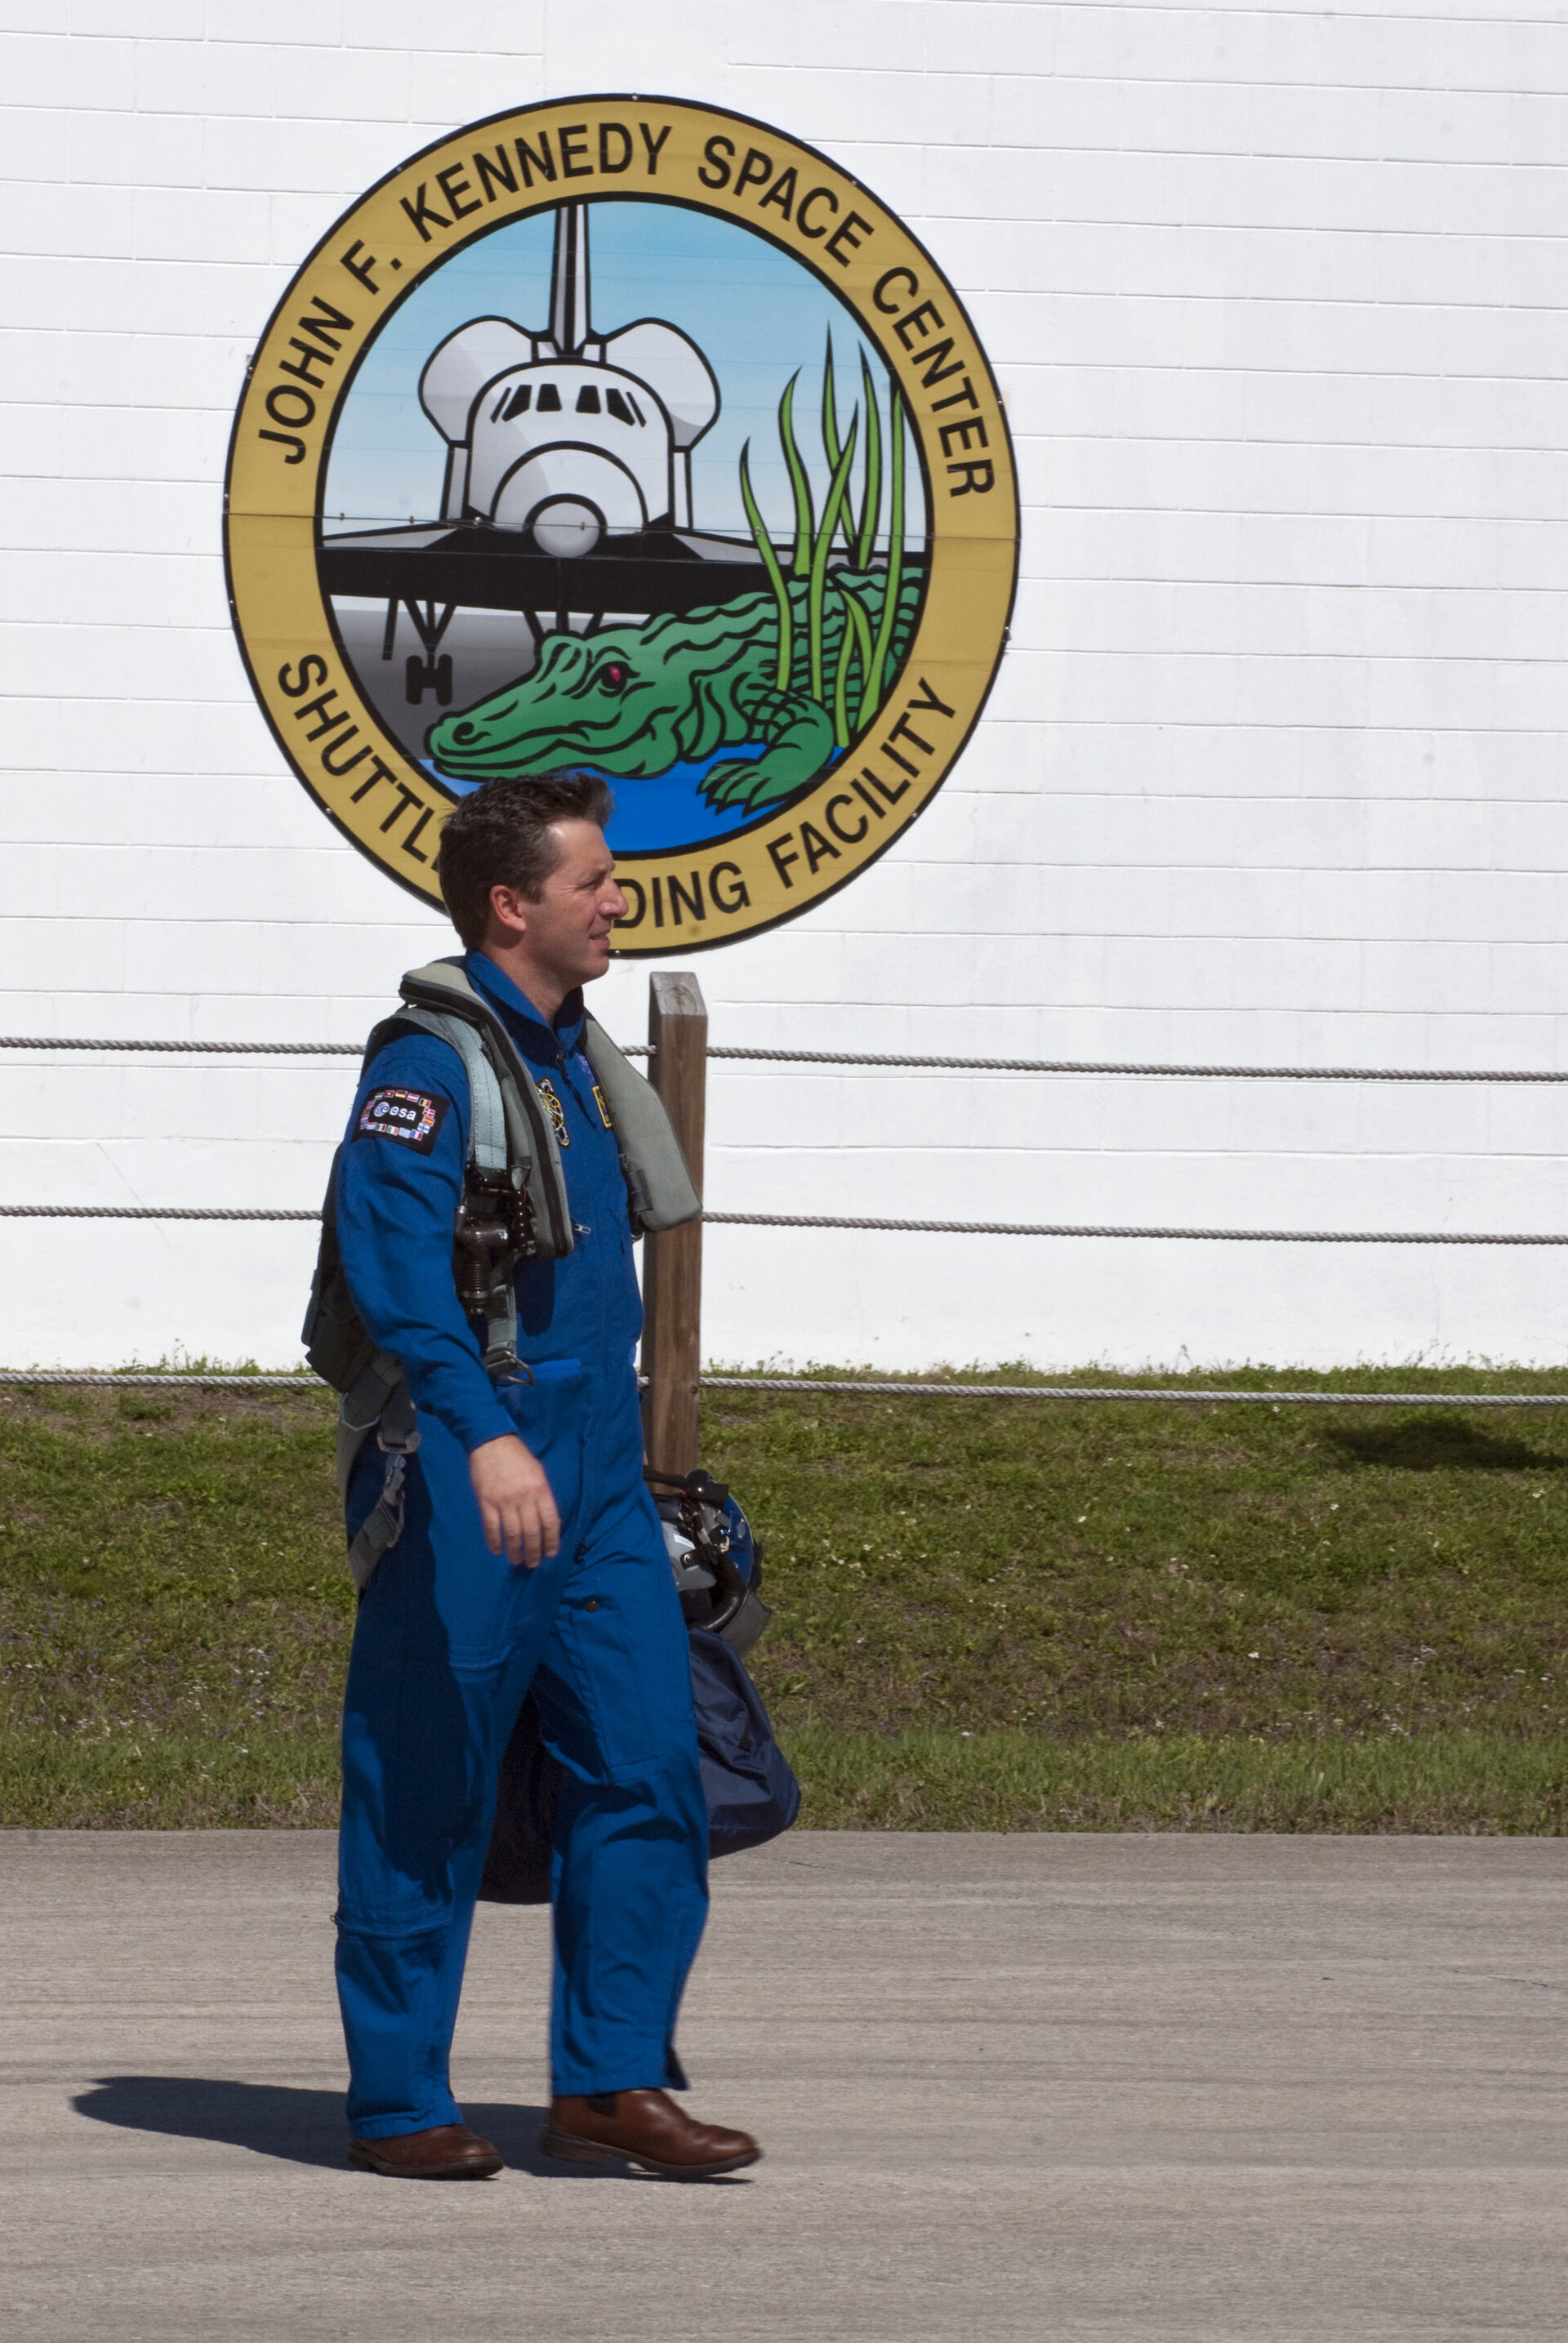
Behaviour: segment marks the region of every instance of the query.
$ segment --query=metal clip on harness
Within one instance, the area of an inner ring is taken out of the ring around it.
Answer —
[[[537,1253],[532,1212],[524,1176],[517,1166],[492,1172],[470,1163],[467,1170],[454,1231],[454,1273],[459,1302],[467,1314],[483,1318],[485,1330],[484,1366],[493,1375],[514,1374],[518,1371],[516,1297],[512,1276],[518,1262]]]

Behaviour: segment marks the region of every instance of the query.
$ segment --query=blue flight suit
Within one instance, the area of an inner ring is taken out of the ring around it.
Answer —
[[[456,1051],[433,1036],[400,1036],[378,1052],[361,1082],[339,1160],[336,1214],[344,1268],[362,1321],[377,1343],[401,1359],[417,1407],[420,1443],[407,1468],[404,1534],[382,1559],[359,1605],[345,1701],[337,1979],[350,2067],[349,2128],[368,2139],[460,2121],[447,2072],[471,1919],[493,1820],[498,1764],[530,1684],[539,1703],[545,1744],[565,1769],[552,1877],[556,1942],[550,2054],[558,2095],[684,2085],[672,2041],[682,1989],[706,1920],[708,1825],[699,1766],[686,1633],[658,1520],[646,1488],[634,1354],[642,1319],[618,1148],[581,1048],[581,992],[548,1025],[494,961],[471,952],[463,962],[550,1092],[575,1237],[569,1256],[518,1269],[518,1353],[533,1373],[494,1383],[454,1289],[453,1226],[468,1146],[468,1083]],[[508,1432],[519,1434],[546,1470],[563,1523],[559,1553],[532,1572],[488,1553],[467,1469],[469,1451]],[[378,1496],[387,1459],[370,1436],[357,1458],[347,1506],[351,1536]]]

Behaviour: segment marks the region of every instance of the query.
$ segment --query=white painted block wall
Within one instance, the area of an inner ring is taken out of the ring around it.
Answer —
[[[826,148],[906,215],[970,302],[1009,398],[1025,496],[1023,575],[1012,646],[985,723],[935,808],[880,865],[819,913],[698,963],[718,1041],[1122,1060],[1550,1067],[1568,1063],[1561,999],[1568,821],[1563,802],[1568,25],[1543,5],[1307,10],[961,0],[5,0],[4,595],[6,787],[0,1022],[9,1032],[356,1039],[446,930],[339,841],[286,770],[252,703],[229,631],[218,550],[223,452],[246,353],[299,258],[356,193],[407,154],[467,118],[572,89],[655,89],[748,110]],[[717,1208],[1221,1225],[1552,1230],[1563,1226],[1562,1091],[819,1074],[757,1068],[713,1072],[708,1199]],[[719,1360],[1104,1363],[1560,1358],[1568,1263],[1559,1252],[714,1233],[709,1240],[708,1351]],[[6,1054],[0,1201],[315,1204],[352,1084],[350,1065]],[[313,1240],[307,1230],[0,1222],[0,1361],[83,1365],[185,1353],[291,1364]],[[613,970],[598,1006],[625,1038],[641,1034],[648,968]]]

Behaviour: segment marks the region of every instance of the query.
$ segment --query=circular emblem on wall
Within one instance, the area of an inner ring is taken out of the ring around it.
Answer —
[[[230,440],[225,548],[233,618],[256,694],[293,769],[337,827],[397,880],[435,902],[441,820],[461,797],[499,776],[590,769],[609,780],[616,808],[608,833],[630,909],[615,939],[622,954],[709,948],[789,919],[849,880],[911,823],[950,770],[980,713],[1003,649],[1016,576],[1019,513],[1009,437],[996,383],[961,302],[900,220],[825,157],[770,127],[716,108],[626,95],[530,106],[470,126],[411,158],[360,199],[319,244],[280,300],[250,367]]]

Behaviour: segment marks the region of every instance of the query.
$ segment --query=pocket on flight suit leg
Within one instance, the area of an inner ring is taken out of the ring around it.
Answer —
[[[548,1740],[568,1767],[588,1779],[618,1780],[644,1774],[660,1754],[659,1740],[643,1689],[638,1647],[625,1607],[602,1585],[606,1572],[595,1569],[592,1583],[578,1590],[568,1584],[557,1613],[551,1644],[541,1672]],[[561,1702],[549,1678],[559,1674],[570,1697]]]
[[[696,1737],[688,1638],[658,1523],[647,1507],[647,1546],[638,1553],[633,1523],[627,1545],[583,1562],[566,1581],[536,1686],[540,1698],[547,1745],[585,1780],[644,1784],[673,1765],[696,1770]]]

